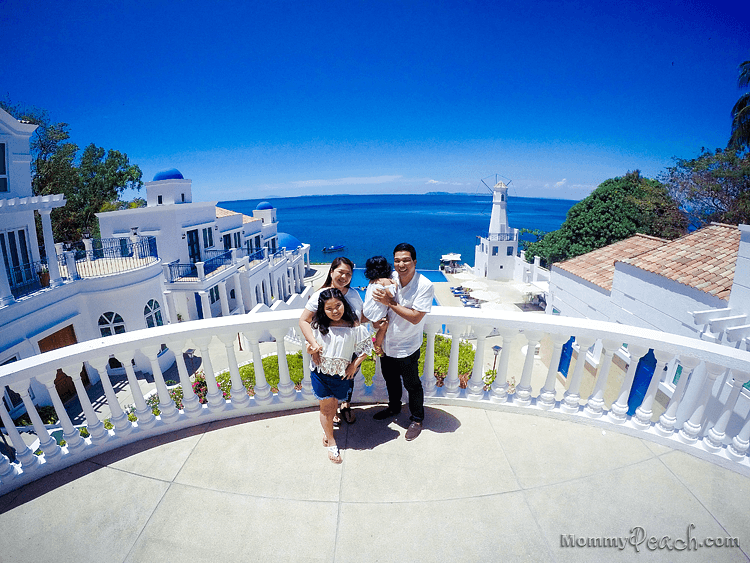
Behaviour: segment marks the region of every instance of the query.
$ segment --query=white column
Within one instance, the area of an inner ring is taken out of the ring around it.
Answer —
[[[160,416],[162,422],[170,423],[174,421],[179,417],[179,413],[166,385],[158,360],[158,355],[161,349],[159,345],[143,346],[141,350],[150,362],[159,399],[159,403],[158,407],[161,413]]]
[[[639,361],[648,351],[649,349],[645,347],[637,345],[629,344],[627,350],[630,357],[630,361],[626,375],[621,386],[617,401],[613,404],[608,414],[610,421],[617,424],[623,423],[627,420],[628,404],[628,400],[631,389]]]
[[[120,360],[124,367],[127,375],[128,381],[134,400],[136,417],[139,428],[150,428],[155,424],[156,419],[151,408],[146,403],[131,361],[134,356],[134,351],[129,351],[120,355],[124,359]]]
[[[561,403],[561,409],[563,412],[572,413],[578,412],[580,408],[580,390],[586,359],[587,350],[596,340],[591,337],[576,337],[576,341],[579,346],[575,368],[568,388]]]
[[[208,347],[212,339],[211,335],[206,336],[193,337],[192,340],[200,350],[202,361],[204,374],[207,386],[207,395],[208,407],[211,412],[217,412],[225,409],[227,405],[226,401],[223,396],[223,392],[218,387],[210,358]]]
[[[732,389],[720,416],[715,424],[708,432],[704,442],[704,447],[710,451],[716,452],[722,449],[724,440],[726,437],[726,427],[728,423],[743,386],[750,378],[750,374],[736,371],[732,371],[734,378],[732,385]]]
[[[174,352],[180,380],[183,396],[182,400],[183,406],[183,411],[190,417],[198,416],[202,412],[203,408],[198,398],[194,392],[188,371],[184,360],[183,351],[185,347],[185,341],[181,340],[171,340],[166,343],[169,348]]]
[[[304,399],[314,399],[312,387],[310,370],[311,358],[307,351],[304,341],[303,340],[302,347],[303,368],[302,393]]]
[[[688,356],[683,356],[679,358],[679,363],[682,367],[680,378],[665,411],[660,417],[658,422],[655,426],[655,430],[662,435],[667,436],[671,436],[674,430],[676,422],[676,415],[680,402],[684,396],[684,392],[690,375],[700,362],[698,359]]]
[[[32,423],[34,430],[40,441],[40,447],[44,453],[46,462],[57,462],[61,457],[61,449],[57,444],[55,439],[51,437],[44,424],[29,394],[29,387],[30,381],[29,379],[10,385],[13,390],[20,395],[22,399]]]
[[[164,294],[168,316],[168,321],[171,323],[177,323],[178,321],[176,306],[174,299],[174,293],[170,290],[164,290],[163,294]]]
[[[278,396],[282,402],[293,402],[296,398],[296,390],[294,384],[291,379],[288,367],[284,342],[284,337],[287,331],[285,328],[284,330],[273,330],[272,334],[276,340],[277,354],[279,370],[279,375],[280,379],[278,388],[279,390]]]
[[[235,272],[232,277],[234,282],[235,290],[235,301],[241,313],[245,313],[245,309],[242,290],[241,285],[241,276],[239,272]]]
[[[11,304],[15,302],[15,298],[13,297],[9,279],[7,271],[5,267],[0,267],[0,307],[6,306]]]
[[[19,461],[24,472],[31,471],[41,463],[32,450],[25,443],[16,429],[15,424],[6,409],[2,400],[0,400],[0,417],[16,452],[16,456]],[[8,472],[6,467],[6,473]]]
[[[64,253],[67,270],[68,274],[68,278],[72,280],[76,280],[80,279],[77,269],[75,258],[75,252],[71,251],[68,251]]]
[[[477,401],[484,397],[484,382],[483,377],[484,373],[484,357],[486,342],[486,338],[492,331],[491,327],[478,325],[472,328],[477,340],[472,375],[468,385],[467,393],[467,397],[471,400]]]
[[[232,384],[231,389],[231,402],[234,407],[239,408],[244,408],[249,406],[250,400],[246,389],[241,379],[234,349],[235,335],[232,333],[222,333],[217,335],[220,341],[224,344],[228,363],[231,380]]]
[[[499,332],[501,339],[501,346],[502,348],[496,370],[496,376],[491,388],[490,401],[494,403],[503,403],[507,401],[508,395],[508,390],[507,375],[509,361],[514,341],[518,334],[518,330],[501,328]]]
[[[63,438],[66,442],[66,446],[69,453],[74,453],[80,451],[85,445],[78,429],[74,427],[60,398],[54,383],[57,373],[50,374],[36,375],[37,380],[44,384],[51,398],[61,426],[63,430]]]
[[[635,416],[631,419],[634,424],[642,429],[648,428],[651,424],[651,420],[653,413],[652,406],[665,365],[673,359],[674,355],[670,353],[657,350],[653,350],[657,361],[648,389],[641,404],[636,410]]]
[[[454,398],[459,396],[460,392],[460,382],[458,376],[458,365],[459,355],[460,337],[462,325],[448,325],[447,327],[451,335],[451,345],[448,372],[444,382],[444,389],[443,387],[444,396]]]
[[[749,414],[745,422],[745,423],[739,433],[733,438],[732,443],[728,445],[727,452],[728,456],[735,461],[743,461],[750,446],[750,416]]]
[[[602,341],[603,353],[603,360],[600,367],[599,372],[594,389],[591,394],[584,409],[584,413],[592,417],[597,418],[602,416],[605,404],[603,398],[614,353],[620,348],[621,343],[609,340]]]
[[[230,313],[228,298],[228,294],[226,288],[226,279],[218,283],[221,310],[222,312],[222,316],[227,317],[231,314]]]
[[[110,422],[112,423],[117,434],[121,434],[126,435],[132,431],[133,427],[127,416],[123,411],[116,396],[107,371],[107,366],[109,361],[109,357],[100,357],[89,360],[89,364],[98,372],[111,414]]]
[[[551,357],[546,380],[538,398],[537,406],[544,410],[551,410],[555,407],[556,401],[556,395],[555,386],[563,344],[568,341],[571,336],[562,334],[550,334],[553,345],[553,349]]]
[[[96,445],[106,442],[111,437],[98,417],[92,406],[87,393],[83,385],[80,374],[80,364],[66,367],[63,371],[70,376],[73,381],[84,414],[86,419],[86,426],[91,438],[91,442]]]
[[[545,333],[538,331],[523,331],[528,343],[526,355],[523,366],[521,379],[516,388],[516,391],[513,403],[523,406],[527,406],[531,404],[531,395],[532,391],[531,384],[531,380],[536,353],[536,348]]]
[[[271,403],[273,399],[273,395],[269,386],[266,380],[262,362],[262,357],[259,345],[259,334],[252,332],[245,333],[245,335],[250,345],[253,356],[254,373],[255,375],[254,398],[257,404],[267,404]]]
[[[208,319],[212,318],[211,305],[207,291],[198,291],[200,297],[203,313],[203,318]]]
[[[432,324],[426,324],[424,328],[426,336],[426,348],[423,369],[422,384],[425,397],[433,397],[436,393],[436,381],[434,375],[434,361],[435,339],[439,326]],[[376,360],[377,365],[380,360]]]
[[[717,377],[724,373],[725,367],[705,361],[706,369],[706,377],[703,384],[696,407],[690,419],[685,422],[678,434],[678,438],[685,443],[692,444],[697,441],[702,426],[705,413],[705,409],[711,394],[711,390]]]
[[[50,274],[50,287],[56,287],[62,285],[59,267],[55,250],[55,245],[50,217],[51,209],[40,209],[39,212],[41,219],[43,230],[43,237],[49,272]]]

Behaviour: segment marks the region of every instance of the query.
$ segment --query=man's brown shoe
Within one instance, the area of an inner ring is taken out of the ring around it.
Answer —
[[[415,439],[420,435],[422,428],[422,422],[412,422],[406,431],[405,438],[407,441],[411,441]]]

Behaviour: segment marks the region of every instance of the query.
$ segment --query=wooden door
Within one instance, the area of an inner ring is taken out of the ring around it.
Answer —
[[[69,325],[42,339],[38,343],[41,353],[77,343],[77,339],[75,333],[73,325]],[[59,368],[55,380],[55,387],[63,402],[66,401],[76,394],[75,387],[72,378],[67,375]],[[81,375],[82,381],[86,388],[90,383],[85,367],[82,363]]]

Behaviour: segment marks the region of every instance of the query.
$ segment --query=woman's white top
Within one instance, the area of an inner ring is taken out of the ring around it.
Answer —
[[[321,364],[316,366],[311,359],[310,369],[330,375],[345,376],[346,367],[351,363],[353,358],[370,353],[373,349],[373,342],[368,329],[363,324],[355,327],[343,327],[332,326],[326,335],[322,335],[317,327],[312,330],[318,344],[322,345]]]
[[[358,291],[350,287],[344,296],[354,313],[356,320],[360,320],[363,308],[363,303]],[[311,295],[305,307],[309,311],[316,312],[318,305],[319,294],[325,289],[331,289],[329,288],[322,288]]]
[[[392,284],[385,286],[379,283],[371,283],[367,287],[363,309],[363,313],[366,318],[374,323],[387,316],[388,306],[375,300],[373,296],[373,292],[378,289],[384,289],[389,292],[395,298],[397,286]]]

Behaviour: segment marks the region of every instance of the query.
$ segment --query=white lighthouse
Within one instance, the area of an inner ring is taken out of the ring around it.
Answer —
[[[507,216],[507,197],[508,187],[504,182],[498,181],[493,188],[493,201],[488,236],[478,236],[475,251],[475,274],[490,279],[514,279],[515,258],[518,250],[518,230],[509,227]]]

